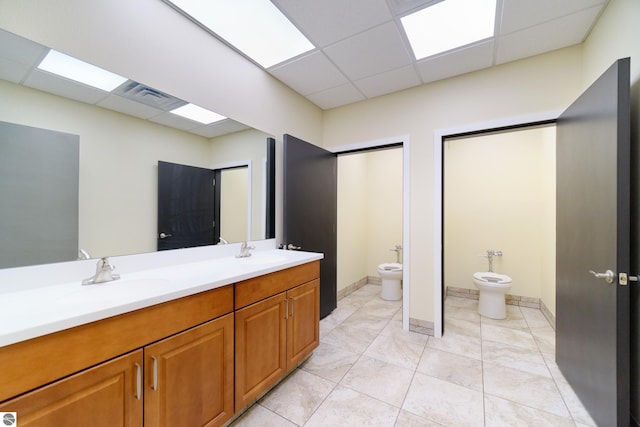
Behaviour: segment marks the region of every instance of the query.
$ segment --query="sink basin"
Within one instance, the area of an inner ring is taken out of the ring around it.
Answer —
[[[82,285],[78,284],[78,289],[57,298],[57,302],[64,304],[76,304],[90,302],[96,300],[107,302],[121,300],[136,296],[137,293],[148,290],[150,287],[157,288],[170,285],[170,281],[165,279],[136,279],[128,278],[92,285]]]

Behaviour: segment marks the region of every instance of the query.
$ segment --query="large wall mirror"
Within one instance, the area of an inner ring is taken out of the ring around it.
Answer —
[[[38,65],[48,52],[48,48],[0,29],[0,122],[55,133],[77,136],[78,189],[77,208],[77,251],[68,257],[74,259],[83,252],[93,257],[123,255],[156,251],[158,247],[158,162],[164,162],[223,171],[220,222],[235,220],[232,228],[220,223],[216,244],[222,239],[229,242],[274,238],[273,221],[273,140],[270,135],[228,118],[209,124],[204,124],[169,113],[168,104],[186,102],[163,92],[161,88],[153,88],[129,80],[110,93],[37,69]],[[43,240],[34,239],[31,250],[26,242],[33,240],[23,235],[1,240],[0,257],[14,245],[23,252],[12,255],[14,261],[0,260],[0,268],[13,267],[48,262],[28,261],[25,252],[40,250],[33,245],[43,246]],[[36,218],[46,225],[52,216],[41,206],[34,212],[25,213],[24,218]],[[12,168],[25,170],[36,167],[23,152],[24,167],[11,162]],[[0,231],[14,226],[3,221],[9,216],[0,212]],[[11,180],[2,183],[5,192],[18,191]],[[225,210],[224,199],[233,196],[233,205]],[[69,167],[49,163],[47,169],[65,168]],[[0,135],[0,151],[4,140],[11,137]],[[57,242],[45,243],[55,251]],[[231,187],[225,191],[225,176]],[[40,239],[44,238],[42,228],[38,233]],[[70,260],[54,258],[51,262]]]

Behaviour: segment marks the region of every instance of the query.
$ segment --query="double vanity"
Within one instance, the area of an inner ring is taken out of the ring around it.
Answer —
[[[38,286],[28,282],[24,287],[0,285],[0,368],[0,412],[16,412],[20,425],[60,425],[149,426],[164,425],[213,426],[222,425],[257,399],[308,356],[319,343],[319,265],[322,254],[259,248],[250,257],[237,258],[229,252],[233,249],[200,248],[178,251],[184,259],[173,259],[170,254],[149,255],[112,261],[121,276],[119,280],[87,286],[81,285],[82,277],[72,282],[64,281],[68,275],[59,273],[61,282]]]

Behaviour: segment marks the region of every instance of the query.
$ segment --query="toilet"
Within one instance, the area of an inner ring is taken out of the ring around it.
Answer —
[[[398,263],[385,263],[378,265],[377,269],[382,281],[382,285],[381,298],[387,300],[400,300],[402,297],[401,283],[402,277],[402,264]]]
[[[506,318],[506,308],[505,295],[510,290],[512,283],[512,279],[508,276],[491,272],[477,272],[473,274],[473,282],[479,290],[479,300],[478,313],[482,316],[494,319],[502,319]]]

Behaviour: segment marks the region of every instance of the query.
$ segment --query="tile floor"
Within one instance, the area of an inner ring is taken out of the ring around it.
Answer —
[[[401,330],[401,302],[384,301],[379,297],[380,286],[366,285],[338,302],[338,308],[329,316],[321,321],[321,343],[310,358],[233,423],[234,427],[261,426],[510,426],[595,426],[554,362],[555,333],[539,310],[509,305],[507,319],[498,321],[479,317],[476,300],[448,297],[445,304],[445,336],[440,339]]]

